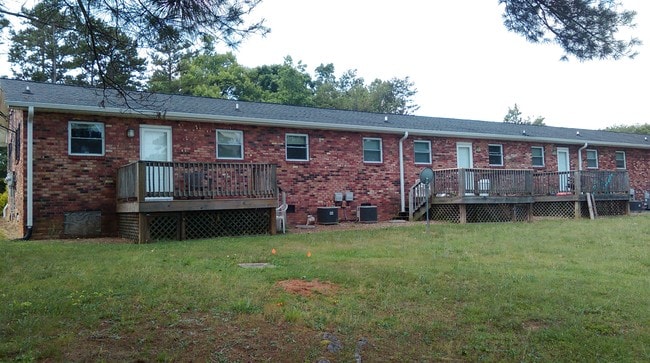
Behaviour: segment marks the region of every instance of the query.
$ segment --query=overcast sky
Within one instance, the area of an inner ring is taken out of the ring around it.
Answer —
[[[491,121],[502,121],[509,108],[516,103],[524,116],[543,116],[547,125],[599,129],[615,124],[650,123],[650,107],[650,0],[623,0],[625,8],[637,10],[636,27],[632,33],[646,43],[639,49],[640,54],[633,60],[579,62],[573,58],[567,62],[559,61],[564,52],[553,44],[530,44],[522,37],[506,30],[502,21],[502,9],[496,0],[429,1],[419,0],[386,1],[368,0],[263,0],[253,14],[254,18],[265,18],[272,32],[264,38],[255,37],[246,41],[235,53],[239,62],[246,66],[281,63],[286,55],[306,64],[309,72],[322,63],[334,63],[337,76],[349,69],[355,69],[368,83],[376,78],[385,79],[410,77],[418,91],[414,101],[420,106],[417,115],[473,119]]]
[[[636,27],[631,33],[646,43],[638,49],[641,54],[631,60],[580,62],[576,60],[560,61],[563,51],[553,44],[530,44],[520,36],[506,31],[501,19],[502,9],[496,0],[405,0],[395,1],[373,0],[263,0],[253,13],[252,18],[265,18],[271,33],[265,37],[256,36],[247,40],[234,52],[239,63],[251,67],[261,65],[282,63],[285,56],[290,55],[296,63],[302,60],[311,74],[319,64],[334,63],[337,76],[352,68],[369,83],[376,78],[384,80],[409,77],[418,91],[414,99],[419,106],[418,115],[496,121],[502,121],[509,108],[517,104],[524,117],[545,117],[546,125],[598,129],[617,124],[650,123],[650,1],[646,0],[622,0],[625,8],[637,10]],[[11,75],[8,65],[0,59],[0,75]],[[0,57],[6,58],[9,44],[1,44]]]

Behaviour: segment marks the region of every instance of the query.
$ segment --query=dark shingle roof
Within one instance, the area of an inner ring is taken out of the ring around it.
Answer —
[[[133,116],[156,116],[170,119],[232,122],[306,128],[323,129],[358,130],[391,133],[403,133],[407,131],[412,135],[433,136],[450,136],[558,143],[623,146],[642,148],[650,148],[650,142],[645,135],[618,133],[594,130],[545,126],[517,125],[507,123],[407,115],[384,114],[237,101],[190,96],[155,94],[140,92],[129,93],[126,101],[113,90],[107,90],[6,79],[0,79],[0,87],[4,90],[7,104],[11,107],[27,107],[31,105],[37,110],[45,110],[87,113],[116,113]]]

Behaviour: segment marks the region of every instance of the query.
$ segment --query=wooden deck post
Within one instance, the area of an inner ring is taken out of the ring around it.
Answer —
[[[277,234],[277,229],[276,212],[276,208],[270,208],[271,213],[270,214],[270,234],[273,235]]]
[[[464,224],[467,223],[467,212],[466,205],[464,204],[459,204],[459,222],[460,224]]]
[[[146,243],[148,239],[148,230],[149,232],[148,224],[148,220],[145,213],[138,213],[138,243]]]
[[[146,194],[146,166],[145,162],[140,161],[138,164],[138,169],[136,174],[137,202],[144,202]]]

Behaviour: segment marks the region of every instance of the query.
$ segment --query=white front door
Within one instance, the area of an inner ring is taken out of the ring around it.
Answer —
[[[559,177],[559,192],[567,192],[571,190],[569,179],[570,175],[570,168],[569,149],[565,147],[558,147],[556,152],[557,156],[557,160]]]
[[[172,132],[171,127],[155,126],[150,126],[142,125],[140,128],[140,159],[144,161],[149,161],[172,162]],[[147,165],[146,172],[146,189],[147,195],[155,194],[154,195],[146,199],[171,199],[173,191],[173,168],[168,165],[154,165]]]
[[[457,165],[458,169],[469,169],[473,168],[472,144],[468,143],[458,142],[457,145]],[[474,190],[474,176],[472,172],[465,171],[465,190],[472,191]],[[464,194],[472,194],[470,191]]]

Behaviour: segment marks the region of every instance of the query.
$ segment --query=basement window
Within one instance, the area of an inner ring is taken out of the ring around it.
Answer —
[[[104,124],[95,122],[70,121],[68,125],[68,133],[69,137],[68,148],[69,155],[84,155],[88,156],[92,155],[99,156],[104,156],[105,135]]]

